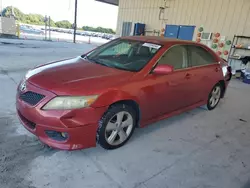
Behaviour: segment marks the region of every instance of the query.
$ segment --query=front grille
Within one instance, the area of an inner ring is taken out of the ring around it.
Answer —
[[[18,114],[21,119],[24,123],[24,124],[28,126],[29,128],[34,129],[36,128],[36,124],[35,123],[31,121],[26,118],[18,111]]]
[[[31,105],[35,105],[39,103],[45,96],[31,91],[30,91],[20,94],[19,98],[25,102]]]

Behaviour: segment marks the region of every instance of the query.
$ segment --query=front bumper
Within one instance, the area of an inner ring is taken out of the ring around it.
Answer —
[[[107,109],[106,107],[98,108],[87,108],[72,110],[51,110],[45,111],[40,109],[50,100],[57,95],[54,94],[36,87],[31,84],[27,83],[27,87],[26,91],[30,91],[45,95],[45,98],[40,101],[37,105],[33,106],[30,105],[20,99],[17,93],[16,100],[16,105],[17,113],[21,122],[27,130],[35,135],[44,143],[54,148],[65,150],[71,150],[82,149],[91,147],[95,147],[96,143],[96,133],[98,126],[98,122]],[[59,141],[49,137],[46,131],[53,131],[67,133],[69,138],[63,141]]]

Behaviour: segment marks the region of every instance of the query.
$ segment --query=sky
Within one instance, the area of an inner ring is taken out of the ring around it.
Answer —
[[[51,16],[54,21],[69,20],[72,24],[74,21],[74,0],[4,0],[0,0],[0,2],[2,1],[2,6],[3,8],[7,6],[13,6],[19,8],[24,14],[30,13],[34,13]],[[78,0],[78,19],[77,23],[78,27],[83,26],[87,26],[98,27],[98,26],[116,29],[117,18],[118,14],[118,6],[111,5],[104,3],[98,2],[94,0]]]

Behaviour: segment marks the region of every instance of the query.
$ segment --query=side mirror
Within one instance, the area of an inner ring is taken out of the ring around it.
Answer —
[[[173,66],[169,65],[157,65],[155,69],[153,71],[154,74],[161,75],[165,75],[170,73],[174,71],[174,70]]]

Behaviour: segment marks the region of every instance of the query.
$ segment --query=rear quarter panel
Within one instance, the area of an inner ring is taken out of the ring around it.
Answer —
[[[213,64],[203,66],[199,67],[193,67],[193,70],[196,74],[197,72],[197,79],[201,79],[202,82],[201,83],[198,87],[202,88],[204,93],[203,94],[203,95],[207,101],[207,99],[208,94],[211,92],[212,89],[219,81],[224,80],[223,74],[222,72],[222,68],[220,64],[221,61],[222,63],[222,59],[212,50],[207,46],[202,44],[195,44],[203,48],[214,57],[215,60]],[[216,71],[217,70],[219,71]]]
[[[201,100],[207,100],[208,95],[214,86],[221,80],[223,80],[223,76],[220,67],[221,66],[217,63],[209,65],[200,67],[194,67],[192,71],[192,74],[195,75],[195,79],[199,80],[198,81],[197,84],[197,90],[199,93],[198,95],[200,96]],[[216,73],[216,69],[219,69],[218,73],[217,71]]]

